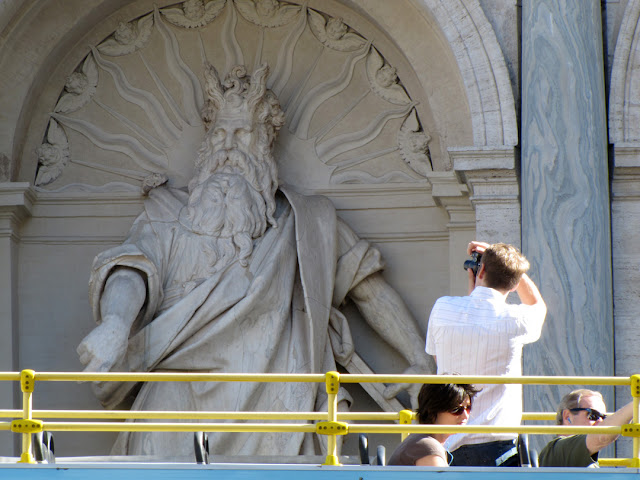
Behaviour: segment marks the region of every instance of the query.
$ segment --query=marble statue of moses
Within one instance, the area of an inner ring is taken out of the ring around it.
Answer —
[[[77,351],[87,371],[281,373],[321,373],[336,369],[336,362],[344,366],[354,352],[348,321],[338,309],[349,296],[370,326],[403,355],[410,366],[406,373],[429,373],[422,336],[401,298],[382,278],[383,262],[379,252],[338,218],[331,202],[326,197],[301,195],[278,184],[276,164],[272,151],[278,129],[285,119],[276,97],[266,86],[268,66],[259,67],[250,77],[243,66],[234,67],[222,83],[214,67],[205,68],[207,102],[202,115],[208,130],[195,162],[196,172],[186,192],[163,185],[151,191],[125,242],[96,256],[89,283],[91,305],[98,325],[80,344]],[[130,382],[99,382],[93,388],[105,408],[127,406],[139,410],[311,411],[322,409],[326,398],[323,385],[312,383],[196,382],[152,382],[136,385]],[[289,455],[321,453],[323,443],[314,435],[298,433],[218,433],[208,436],[212,455]],[[193,458],[193,442],[191,433],[121,433],[111,453],[181,458]],[[344,405],[350,401],[345,391],[340,397]]]

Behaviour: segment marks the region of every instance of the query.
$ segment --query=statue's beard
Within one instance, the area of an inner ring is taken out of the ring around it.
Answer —
[[[261,195],[266,206],[267,219],[272,226],[277,225],[274,219],[275,207],[275,193],[278,184],[277,177],[277,170],[275,162],[268,148],[266,153],[258,154],[237,149],[219,149],[215,150],[210,141],[206,139],[199,151],[196,164],[198,172],[188,187],[191,192],[198,184],[203,182],[212,175],[219,173],[234,174],[240,175]]]
[[[253,239],[263,235],[267,227],[266,205],[262,195],[240,174],[221,172],[212,175],[192,190],[184,216],[188,227],[193,232],[202,235],[202,248],[209,261],[209,267],[214,269],[222,263],[226,264],[237,258],[244,267],[248,264],[248,259],[253,250]]]

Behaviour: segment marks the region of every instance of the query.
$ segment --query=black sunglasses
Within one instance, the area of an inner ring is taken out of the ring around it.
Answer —
[[[449,413],[457,416],[462,415],[464,411],[468,412],[469,414],[471,411],[471,405],[468,405],[464,406],[459,406],[453,409],[449,410]]]
[[[592,421],[596,421],[600,419],[604,419],[608,416],[594,409],[588,408],[572,408],[571,407],[570,412],[574,413],[580,411],[586,411],[588,419]]]

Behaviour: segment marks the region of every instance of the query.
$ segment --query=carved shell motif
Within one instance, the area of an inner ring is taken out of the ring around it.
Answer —
[[[351,52],[362,48],[368,41],[357,34],[350,32],[348,27],[340,17],[326,19],[320,13],[310,10],[309,13],[309,26],[315,37],[325,46],[334,50],[345,52]]]
[[[76,71],[69,76],[66,81],[63,94],[55,107],[54,111],[61,113],[70,113],[75,111],[87,104],[95,93],[98,82],[98,72],[96,64],[92,56],[88,55],[84,62],[81,71]]]
[[[370,54],[367,59],[367,75],[371,89],[376,94],[387,101],[396,105],[408,105],[411,101],[404,89],[398,82],[397,69],[386,63],[382,57],[375,48],[372,48]]]
[[[47,141],[36,148],[36,152],[39,162],[39,167],[35,182],[38,187],[55,181],[69,161],[70,157],[70,152],[67,138],[63,130],[60,126],[54,119],[50,119],[47,135]]]
[[[406,164],[414,171],[424,177],[427,177],[428,173],[432,171],[432,165],[430,156],[429,143],[432,138],[423,131],[422,132],[415,110],[405,120],[398,133],[398,145],[400,148],[401,155]]]
[[[214,0],[206,2],[203,0],[188,0],[183,3],[181,8],[165,8],[161,12],[169,23],[184,28],[197,28],[202,27],[212,22],[220,13],[225,6],[226,0]]]
[[[277,155],[284,174],[292,175],[284,181],[313,183],[314,188],[341,183],[420,182],[431,169],[430,137],[423,130],[416,108],[396,71],[375,46],[340,19],[308,7],[306,2],[267,0],[187,0],[119,24],[115,32],[89,52],[78,68],[67,77],[37,153],[39,162],[36,185],[53,184],[68,163],[96,171],[95,183],[86,187],[96,188],[106,173],[112,182],[139,188],[144,193],[168,181],[174,186],[185,186],[189,181],[204,132],[203,68],[209,62],[225,73],[238,64],[246,64],[244,58],[253,58],[254,67],[268,61],[271,72],[267,85],[277,96],[286,114],[286,129],[281,129]],[[82,147],[74,150],[78,158],[70,158],[70,142],[82,137]],[[54,185],[81,185],[71,174]],[[312,175],[297,176],[306,169],[314,170]],[[304,161],[305,168],[288,161]],[[137,58],[119,58],[134,53]],[[200,52],[192,52],[197,44]]]
[[[100,53],[111,56],[120,56],[129,54],[144,47],[148,40],[151,34],[153,25],[153,15],[150,14],[136,21],[126,22],[121,22],[111,37],[106,40],[97,47]]]
[[[273,28],[285,25],[292,21],[300,11],[302,7],[294,5],[283,4],[275,0],[235,0],[235,6],[243,17],[247,20],[262,27]]]

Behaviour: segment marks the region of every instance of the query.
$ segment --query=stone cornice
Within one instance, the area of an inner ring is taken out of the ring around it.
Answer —
[[[0,183],[0,237],[12,237],[15,241],[19,239],[17,231],[24,220],[31,216],[33,205],[36,199],[36,195],[33,189],[29,183],[25,182],[16,183],[12,182]]]
[[[449,154],[452,160],[455,171],[466,184],[471,194],[470,201],[474,206],[479,203],[491,203],[496,204],[517,202],[519,198],[519,185],[515,167],[515,147],[501,147],[458,147],[449,149]]]
[[[468,186],[461,182],[455,172],[449,171],[443,172],[430,172],[427,177],[432,186],[432,195],[437,204],[442,205],[449,203],[455,199],[459,199],[468,204]]]
[[[617,143],[614,147],[614,172],[623,168],[636,168],[640,167],[640,143]]]
[[[506,172],[511,171],[515,171],[515,147],[502,146],[496,147],[449,147],[448,152],[456,172],[479,171],[489,170]]]
[[[636,143],[617,143],[614,149],[614,160],[613,175],[611,189],[612,201],[637,201],[640,197],[640,144]]]
[[[431,185],[426,181],[412,183],[388,183],[371,185],[367,184],[344,184],[334,185],[330,188],[316,189],[308,189],[299,192],[308,195],[323,195],[331,199],[339,210],[343,208],[351,209],[404,208],[434,207],[431,197]]]

